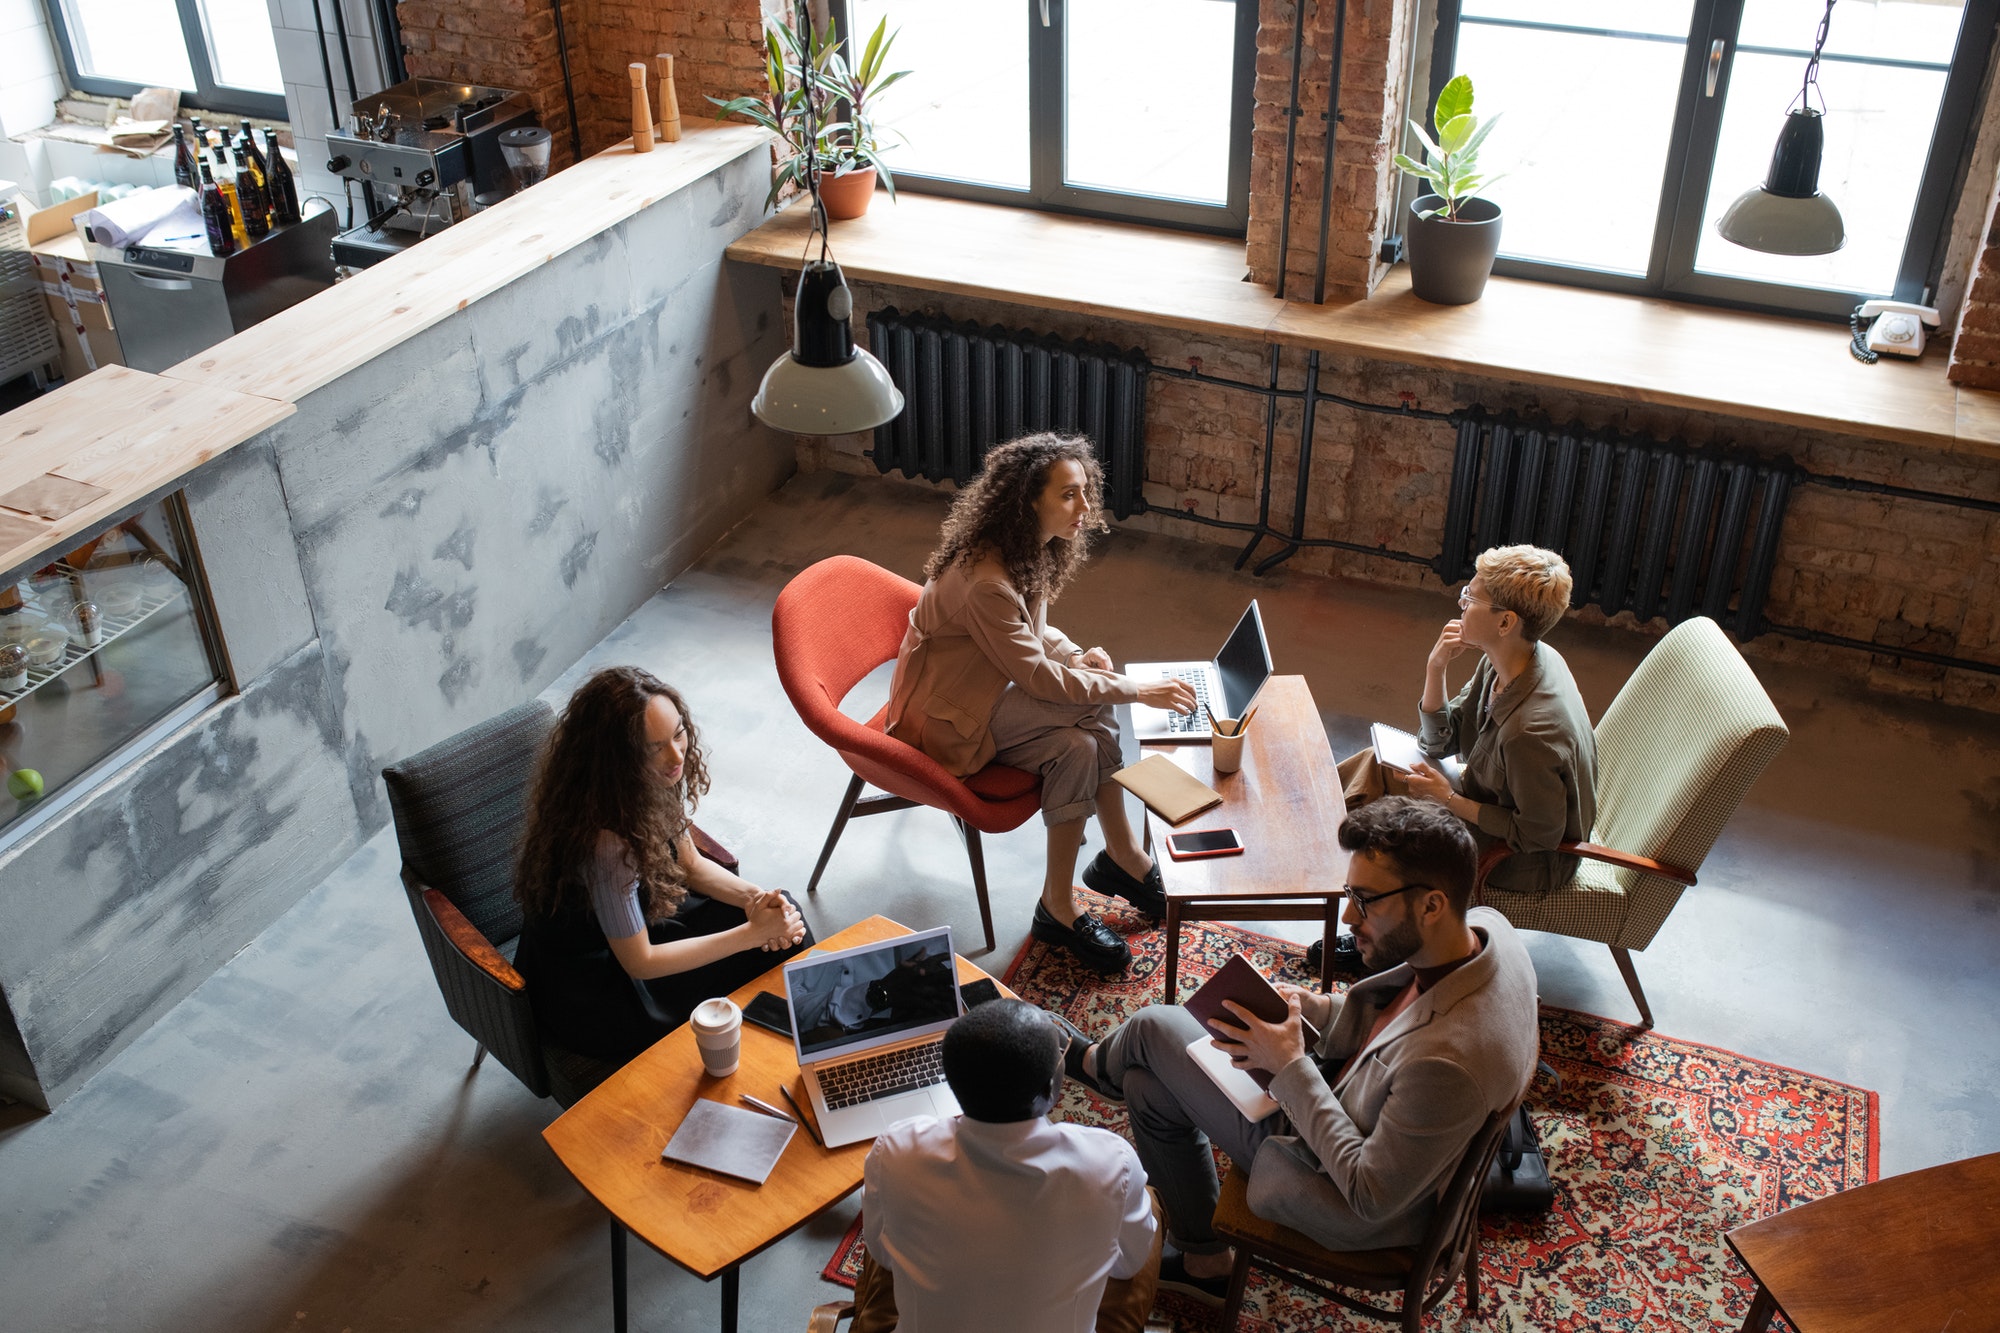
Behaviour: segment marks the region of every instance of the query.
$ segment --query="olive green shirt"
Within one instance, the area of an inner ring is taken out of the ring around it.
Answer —
[[[1596,749],[1593,729],[1570,670],[1560,654],[1545,643],[1536,643],[1530,663],[1504,691],[1493,694],[1494,668],[1484,657],[1460,692],[1436,713],[1420,713],[1420,746],[1429,759],[1460,755],[1465,765],[1459,791],[1480,805],[1474,831],[1482,852],[1502,842],[1518,853],[1502,861],[1489,879],[1491,886],[1517,892],[1547,891],[1570,880],[1578,858],[1554,852],[1560,842],[1589,840],[1595,820]]]

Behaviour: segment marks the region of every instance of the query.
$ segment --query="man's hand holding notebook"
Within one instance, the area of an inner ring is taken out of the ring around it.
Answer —
[[[1300,1054],[1309,1053],[1319,1037],[1313,1026],[1294,1010],[1293,1003],[1271,985],[1240,953],[1236,955],[1189,999],[1184,1006],[1213,1036],[1196,1039],[1187,1049],[1193,1059],[1249,1120],[1261,1120],[1278,1108],[1266,1091],[1275,1072]],[[1245,1044],[1230,1035],[1246,1031],[1245,1014],[1266,1024],[1283,1025],[1297,1017],[1297,1049],[1255,1060],[1253,1064],[1239,1066],[1233,1058],[1247,1051]]]

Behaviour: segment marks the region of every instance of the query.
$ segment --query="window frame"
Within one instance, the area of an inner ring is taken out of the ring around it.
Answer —
[[[1068,184],[1062,179],[1067,113],[1065,57],[1067,0],[1022,0],[1022,13],[1029,26],[1029,142],[1030,184],[1026,190],[895,171],[896,188],[960,199],[1240,237],[1248,229],[1250,161],[1255,87],[1258,0],[1212,0],[1235,9],[1235,58],[1231,73],[1232,124],[1230,128],[1226,203],[1215,205]],[[836,36],[850,47],[854,33],[850,0],[832,0],[830,7]]]
[[[183,88],[183,105],[200,110],[285,123],[290,120],[284,96],[217,84],[207,37],[198,0],[173,0],[196,86],[192,92]],[[82,74],[73,43],[64,0],[45,0],[66,80],[71,89],[99,96],[130,99],[148,85]]]
[[[1855,305],[1886,293],[1846,291],[1697,272],[1694,261],[1711,208],[1708,192],[1736,55],[1745,0],[1694,0],[1647,272],[1639,275],[1502,255],[1493,267],[1496,274],[1778,314],[1845,320]],[[1992,34],[2000,15],[2000,0],[1966,0],[1959,36],[1949,64],[1937,118],[1890,299],[1923,303],[1939,286],[1953,209],[1977,132],[1978,99],[1992,56]],[[1431,105],[1452,74],[1460,23],[1460,0],[1438,0],[1426,106]],[[1703,92],[1711,46],[1719,40],[1726,46],[1714,97]],[[1823,64],[1875,63],[1862,58],[1824,54]],[[1783,117],[1773,108],[1770,133],[1774,143]],[[1809,41],[1798,51],[1802,62],[1810,53]]]

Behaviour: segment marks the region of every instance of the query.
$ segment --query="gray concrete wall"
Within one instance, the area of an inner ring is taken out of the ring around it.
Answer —
[[[786,346],[779,308],[766,274],[733,272],[721,251],[760,219],[769,165],[756,150],[300,401],[299,413],[195,475],[187,493],[241,695],[213,708],[0,859],[0,1092],[52,1107],[288,907],[388,819],[380,767],[536,693],[775,489],[793,470],[791,443],[755,423],[746,405],[762,371]]]

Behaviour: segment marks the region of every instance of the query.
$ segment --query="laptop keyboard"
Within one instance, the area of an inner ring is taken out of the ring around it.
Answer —
[[[1207,712],[1210,702],[1207,692],[1208,672],[1200,669],[1168,672],[1168,677],[1181,680],[1194,692],[1196,702],[1194,711],[1184,714],[1167,709],[1167,730],[1171,733],[1204,732],[1209,730]]]
[[[942,1040],[857,1059],[817,1070],[817,1078],[828,1110],[832,1111],[906,1092],[917,1090],[944,1082],[941,1060]]]

